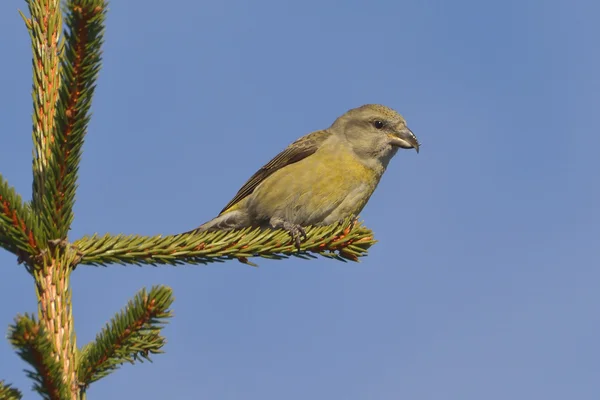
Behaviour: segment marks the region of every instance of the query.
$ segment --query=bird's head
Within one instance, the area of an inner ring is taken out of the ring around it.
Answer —
[[[418,153],[420,144],[411,130],[407,127],[406,122],[402,116],[394,110],[382,105],[369,104],[350,110],[336,120],[329,129],[332,133],[344,136],[358,155],[363,158],[378,158],[386,164],[396,152],[398,148],[409,149],[414,148]]]

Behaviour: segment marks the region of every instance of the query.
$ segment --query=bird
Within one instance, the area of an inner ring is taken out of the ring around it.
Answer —
[[[415,135],[407,126],[405,119],[393,109],[380,104],[367,104],[348,111],[336,119],[329,128],[312,132],[296,140],[256,172],[239,190],[216,217],[187,233],[198,233],[208,231],[231,230],[253,227],[265,229],[282,229],[288,232],[299,251],[302,240],[306,238],[305,227],[330,225],[350,217],[356,218],[368,201],[376,188],[390,161],[399,149],[414,149],[419,152],[420,143]]]

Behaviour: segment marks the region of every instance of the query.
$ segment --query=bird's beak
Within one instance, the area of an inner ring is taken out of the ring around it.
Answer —
[[[401,130],[397,131],[392,134],[389,134],[390,142],[393,146],[395,146],[406,149],[414,148],[418,154],[420,145],[416,137],[412,131],[407,127],[403,127]]]

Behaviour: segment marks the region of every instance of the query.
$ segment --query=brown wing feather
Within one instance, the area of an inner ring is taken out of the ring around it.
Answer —
[[[253,192],[259,184],[276,171],[286,166],[297,162],[315,153],[321,144],[329,135],[328,130],[321,130],[309,134],[300,138],[291,144],[255,173],[241,188],[234,197],[223,209],[220,214],[223,213]]]

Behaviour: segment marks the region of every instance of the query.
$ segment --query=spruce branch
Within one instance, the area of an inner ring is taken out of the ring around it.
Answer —
[[[40,251],[37,240],[34,233],[39,231],[36,227],[36,219],[28,206],[23,203],[21,198],[16,192],[4,179],[0,173],[0,246],[13,253],[19,256],[19,260],[27,262],[31,266],[31,258],[37,255]]]
[[[78,254],[62,243],[58,243],[47,248],[33,272],[38,300],[38,311],[40,324],[49,335],[52,345],[48,350],[52,352],[53,357],[59,363],[62,375],[62,380],[70,390],[70,398],[75,400],[79,391],[76,380],[75,361],[77,350],[73,324],[70,278],[70,272],[78,260]]]
[[[137,293],[135,297],[128,302],[127,306],[114,317],[97,336],[94,342],[87,344],[81,351],[78,364],[78,381],[85,388],[91,383],[100,379],[109,374],[125,362],[133,363],[136,361],[151,360],[149,355],[161,353],[166,340],[159,333],[166,323],[166,319],[171,317],[172,313],[169,309],[174,299],[170,288],[163,286],[154,286],[148,292],[144,289]]]
[[[62,27],[62,17],[60,7],[60,0],[27,0],[30,18],[23,16],[31,39],[33,56],[33,142],[34,146],[33,157],[33,185],[32,208],[39,215],[45,232],[50,237],[55,236],[56,230],[50,217],[47,213],[48,198],[45,192],[47,187],[51,186],[56,171],[52,163],[53,153],[52,149],[55,145],[55,118],[61,80],[61,71],[60,60],[63,42],[60,38]]]
[[[0,380],[0,400],[18,400],[22,399],[22,394],[18,389],[14,388],[9,384],[4,383],[4,381]]]
[[[103,42],[107,4],[102,0],[70,0],[65,2],[65,41],[64,50],[61,60],[61,83],[56,114],[56,123],[53,140],[50,146],[53,160],[50,166],[52,170],[50,176],[46,179],[45,194],[46,217],[51,219],[48,223],[52,229],[52,238],[66,238],[73,219],[73,209],[77,184],[78,171],[84,139],[91,116],[90,111],[93,95],[101,64],[101,49]]]
[[[282,259],[294,256],[305,258],[314,258],[316,254],[344,261],[348,260],[357,261],[359,257],[365,256],[369,247],[375,243],[372,232],[351,218],[342,223],[321,227],[310,227],[306,229],[307,239],[301,243],[300,253],[296,248],[288,233],[281,230],[264,230],[248,228],[243,230],[193,233],[168,236],[156,236],[150,237],[134,235],[110,235],[85,237],[73,243],[81,255],[80,265],[106,265],[114,263],[122,264],[149,265],[167,264],[171,265],[192,264],[205,264],[235,259],[250,264],[247,259],[251,257]]]
[[[34,382],[34,390],[41,394],[44,399],[70,399],[70,390],[63,380],[63,377],[60,364],[54,356],[53,345],[51,339],[44,328],[29,315],[22,315],[15,318],[15,324],[10,327],[8,336],[11,343],[16,349],[19,356],[34,368],[25,372]]]

